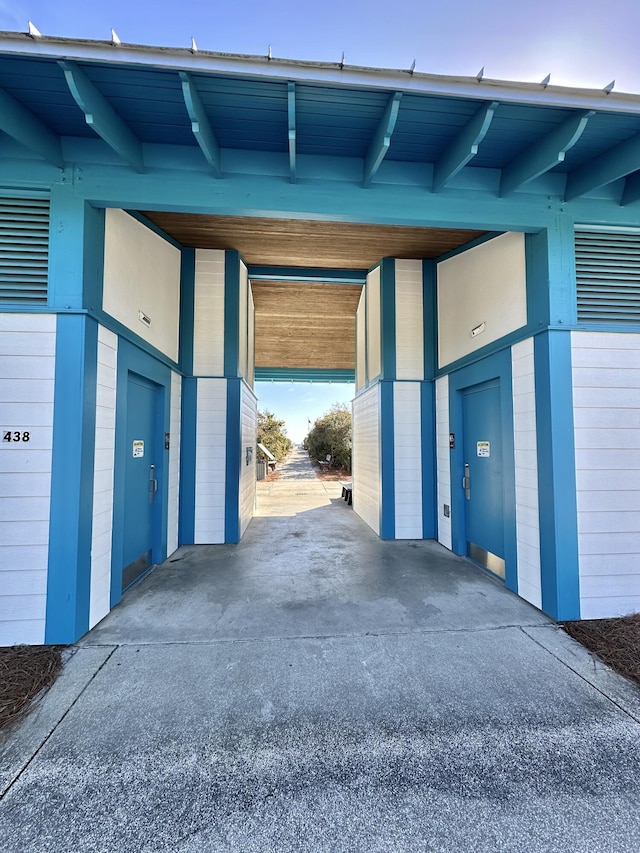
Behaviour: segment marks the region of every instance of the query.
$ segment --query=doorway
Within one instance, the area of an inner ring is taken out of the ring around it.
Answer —
[[[463,422],[464,489],[465,493],[464,507],[466,539],[466,553],[469,558],[503,579],[505,575],[504,497],[502,460],[501,397],[499,379],[465,389],[462,394]]]

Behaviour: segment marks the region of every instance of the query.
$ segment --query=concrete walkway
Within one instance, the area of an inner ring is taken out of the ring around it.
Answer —
[[[339,486],[318,481],[299,453],[282,469],[280,480],[259,484],[258,513],[239,546],[185,547],[128,593],[121,604],[74,649],[59,680],[33,714],[3,741],[0,760],[0,845],[3,851],[137,851],[234,851],[368,851],[637,851],[640,847],[640,691],[596,662],[540,613],[505,590],[500,583],[432,542],[381,542],[339,497]]]

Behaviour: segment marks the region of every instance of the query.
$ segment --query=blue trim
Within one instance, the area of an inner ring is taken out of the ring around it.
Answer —
[[[161,228],[139,211],[130,209],[125,209],[125,212],[147,228],[177,249],[183,250],[184,246],[174,238],[168,234]]]
[[[161,399],[159,422],[156,427],[159,440],[170,428],[171,371],[168,366],[128,341],[120,338],[118,345],[118,368],[117,372],[114,477],[113,521],[110,604],[113,608],[120,600],[122,595],[121,578],[123,566],[125,520],[124,514],[125,472],[129,449],[126,444],[127,414],[127,393],[129,374],[133,373],[158,386]],[[167,543],[168,495],[168,450],[164,449],[156,457],[156,476],[161,486],[161,499],[154,522],[154,540],[152,548],[152,561],[155,565],[166,558]]]
[[[380,295],[381,353],[381,375],[384,380],[394,380],[396,376],[396,304],[395,281],[395,258],[384,258],[380,263],[380,285],[381,291]]]
[[[195,304],[195,249],[182,249],[181,258],[180,301],[179,359],[179,365],[182,373],[189,376],[193,374],[194,332]]]
[[[239,321],[240,299],[239,295],[240,277],[240,257],[237,251],[226,250],[225,255],[225,279],[224,302],[224,375],[229,378],[237,378],[239,371]]]
[[[438,328],[437,315],[436,263],[431,260],[424,260],[422,264],[423,294],[423,335],[424,357],[424,380],[430,380],[435,376],[437,365],[437,332]]]
[[[367,270],[361,270],[326,268],[265,266],[250,265],[248,269],[248,278],[253,281],[281,281],[334,283],[364,285],[366,282]]]
[[[461,484],[464,472],[463,413],[462,392],[466,389],[496,379],[500,380],[500,391],[502,443],[503,499],[505,562],[505,586],[517,593],[517,538],[515,508],[515,471],[511,351],[507,349],[450,374],[449,379],[449,417],[450,431],[456,434],[456,448],[450,453],[452,550],[457,554],[466,555],[466,543],[464,493]]]
[[[105,238],[105,211],[101,208],[95,208],[88,204],[84,207],[83,271],[83,292],[82,305],[89,310],[101,310],[103,301],[104,260]]]
[[[179,523],[179,545],[194,544],[195,538],[196,463],[197,437],[197,378],[184,378],[182,384],[181,438],[180,459]]]
[[[570,333],[553,331],[536,337],[534,343],[537,445],[538,451],[538,489],[540,532],[540,554],[542,573],[542,609],[557,620],[580,619],[579,573],[573,402],[572,394],[571,337]]]
[[[350,369],[312,368],[281,368],[255,367],[255,382],[280,381],[346,383],[355,383],[355,370]]]
[[[472,248],[480,245],[502,235],[505,231],[488,231],[488,232],[476,238],[461,246],[439,256],[435,261],[436,264],[449,259],[465,252]],[[510,230],[523,230],[515,227]]]
[[[119,339],[125,340],[137,348],[141,350],[157,361],[161,362],[171,369],[179,372],[180,368],[178,363],[134,332],[129,328],[102,310],[95,310],[87,313],[99,322],[99,324],[112,331],[118,335]]]
[[[85,200],[74,195],[74,188],[71,183],[53,184],[51,191],[50,221],[49,232],[49,261],[48,306],[50,310],[80,309],[84,307],[84,287],[85,261],[83,250],[85,243],[85,217],[88,206]]]
[[[240,541],[239,492],[242,450],[241,415],[241,391],[242,379],[227,379],[226,442],[225,499],[225,543],[236,543]]]
[[[437,486],[436,479],[437,463],[435,401],[435,385],[433,381],[421,382],[420,389],[421,421],[421,443],[422,457],[421,461],[422,481],[422,505],[423,539],[437,539]]]
[[[73,643],[89,630],[89,622],[96,407],[97,339],[98,325],[84,316],[62,315],[57,319],[54,415],[46,615],[45,641],[48,645]]]
[[[393,395],[394,385],[393,381],[381,381],[380,386],[380,460],[381,472],[380,539],[391,540],[395,539],[395,460],[394,437],[394,400]]]

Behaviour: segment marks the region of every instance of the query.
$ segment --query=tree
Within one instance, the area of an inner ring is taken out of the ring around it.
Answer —
[[[332,464],[336,467],[341,467],[349,471],[351,470],[351,411],[340,404],[335,404],[327,413],[317,420],[305,440],[304,445],[311,457],[317,460],[324,460],[330,453]]]
[[[286,435],[285,421],[277,419],[273,413],[268,410],[264,412],[258,412],[257,419],[257,441],[262,444],[275,456],[276,460],[281,461],[288,455],[292,447],[292,443]]]

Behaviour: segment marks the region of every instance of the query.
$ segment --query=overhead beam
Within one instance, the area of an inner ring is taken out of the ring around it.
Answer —
[[[576,169],[568,175],[565,192],[565,200],[569,201],[583,195],[591,190],[627,176],[640,169],[640,133],[619,144]]]
[[[290,177],[291,184],[296,182],[296,108],[295,83],[289,81],[288,86],[288,139],[289,155]]]
[[[191,129],[216,178],[220,178],[222,174],[220,152],[218,143],[210,123],[200,96],[193,79],[188,72],[180,72],[180,76],[185,104],[191,123]]]
[[[625,182],[625,186],[621,200],[621,205],[626,206],[640,200],[640,171],[639,171],[628,176]]]
[[[54,133],[21,103],[6,91],[0,88],[0,130],[8,135],[24,146],[59,168],[64,169],[64,160],[60,138]]]
[[[572,148],[580,138],[586,128],[590,118],[595,115],[595,111],[582,111],[568,118],[538,141],[512,160],[502,171],[499,194],[503,196],[514,191],[526,183],[538,177],[564,161],[566,152]]]
[[[449,146],[440,156],[434,165],[433,183],[432,188],[433,192],[439,192],[478,152],[479,146],[488,131],[499,102],[490,102],[480,107]]]
[[[128,126],[89,79],[80,67],[69,61],[60,61],[59,64],[63,71],[70,93],[85,116],[86,123],[118,154],[138,172],[144,172],[142,145]]]
[[[389,149],[393,132],[396,124],[402,93],[394,92],[389,99],[382,118],[370,145],[368,152],[365,158],[363,186],[367,188],[375,176]]]

